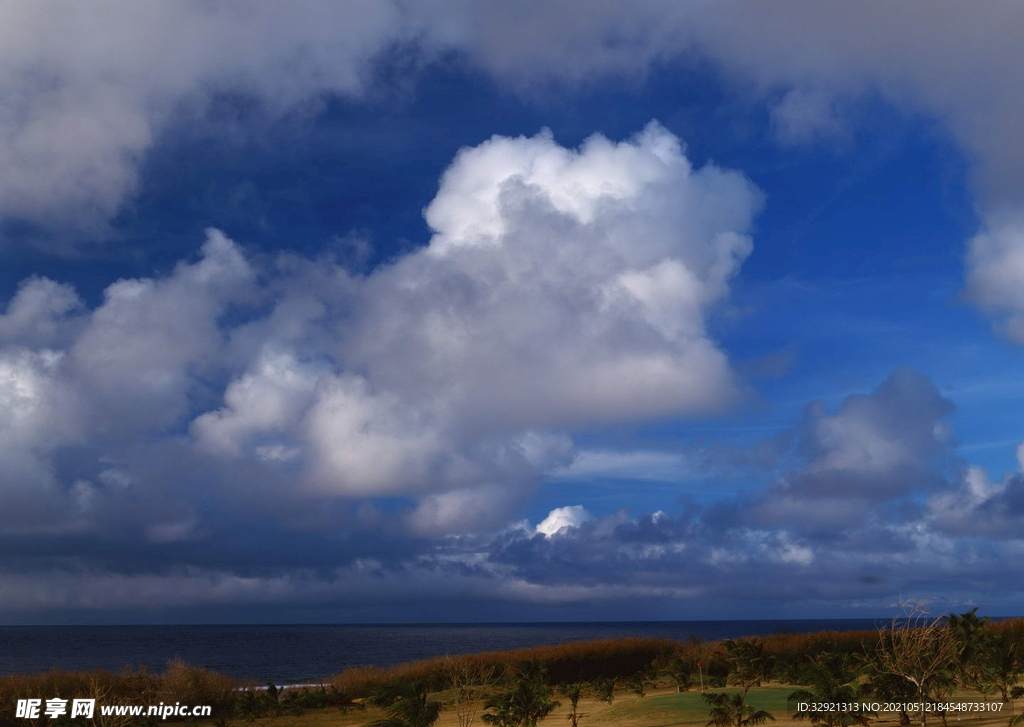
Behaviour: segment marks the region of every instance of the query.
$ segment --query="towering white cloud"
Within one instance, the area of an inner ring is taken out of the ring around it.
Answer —
[[[94,514],[126,494],[143,500],[153,478],[137,451],[146,441],[178,448],[181,469],[204,459],[257,480],[289,481],[294,492],[322,498],[412,497],[416,506],[402,516],[407,527],[425,535],[496,527],[531,494],[541,475],[572,461],[572,429],[585,425],[724,411],[739,395],[728,360],[706,333],[705,319],[728,294],[729,281],[752,247],[747,234],[761,195],[742,175],[712,166],[692,169],[677,138],[654,122],[632,139],[615,143],[597,134],[577,149],[561,148],[547,132],[531,138],[495,138],[458,153],[425,215],[435,232],[428,245],[363,277],[354,277],[328,259],[308,260],[286,255],[269,265],[252,263],[239,245],[212,229],[196,261],[183,261],[167,276],[115,281],[94,310],[86,310],[71,288],[38,278],[25,282],[0,318],[8,406],[9,456],[34,453],[26,463],[60,481],[48,457],[73,442],[85,459],[56,491],[70,507],[87,502]],[[191,509],[170,515],[153,507],[155,538],[166,540],[199,526]],[[47,413],[56,399],[69,401],[66,427],[53,427]],[[163,498],[175,476],[166,472],[158,477]]]
[[[524,494],[497,495],[502,487],[524,488],[543,471],[567,461],[564,440],[542,433],[589,423],[623,421],[657,415],[720,411],[738,394],[727,360],[705,333],[704,320],[710,308],[727,294],[729,280],[751,248],[747,232],[760,195],[741,175],[711,167],[692,170],[676,137],[654,123],[632,140],[616,143],[595,135],[578,150],[564,149],[547,132],[532,138],[496,138],[460,153],[442,179],[439,192],[424,214],[435,233],[428,246],[354,283],[345,320],[336,322],[329,354],[337,370],[308,383],[315,389],[292,445],[305,453],[316,489],[351,496],[419,494],[428,498],[413,519],[417,529],[435,530],[457,512],[479,511],[479,502],[513,503]],[[192,431],[207,439],[237,422],[242,394],[266,376],[253,373],[229,387],[229,409],[197,418]],[[491,506],[488,523],[504,508]]]
[[[531,138],[496,138],[458,154],[425,216],[436,232],[428,247],[367,280],[364,318],[345,343],[344,356],[357,368],[367,367],[372,384],[402,393],[430,391],[434,400],[444,396],[476,426],[495,427],[631,419],[660,414],[717,410],[736,393],[728,365],[704,331],[707,311],[726,294],[730,279],[752,247],[747,233],[761,196],[743,176],[711,166],[693,171],[675,137],[655,123],[634,139],[616,144],[595,135],[577,151],[561,148],[547,133]]]

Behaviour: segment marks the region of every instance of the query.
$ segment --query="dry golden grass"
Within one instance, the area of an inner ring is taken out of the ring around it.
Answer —
[[[0,726],[5,727],[9,724],[29,724],[24,720],[15,720],[13,707],[19,699],[96,699],[98,704],[127,705],[150,705],[160,703],[209,704],[213,709],[213,713],[224,712],[234,697],[234,690],[238,683],[235,679],[206,669],[190,666],[179,660],[173,660],[164,673],[156,674],[143,670],[114,673],[100,670],[75,672],[55,670],[39,674],[19,674],[0,677],[0,703],[5,711],[0,712]]]
[[[179,702],[197,705],[211,705],[215,710],[222,709],[231,704],[238,684],[237,680],[219,673],[206,669],[187,665],[181,659],[174,659],[160,678],[160,687],[159,700],[168,703]]]
[[[419,680],[431,685],[437,690],[443,688],[445,671],[450,660],[473,664],[481,671],[498,677],[522,662],[539,662],[545,666],[551,683],[561,683],[600,676],[627,676],[649,666],[655,659],[669,654],[679,648],[678,643],[669,639],[641,638],[621,638],[575,642],[513,650],[442,657],[416,661],[387,668],[361,667],[346,670],[331,679],[333,686],[347,694],[360,697],[371,693],[382,684],[403,680]]]

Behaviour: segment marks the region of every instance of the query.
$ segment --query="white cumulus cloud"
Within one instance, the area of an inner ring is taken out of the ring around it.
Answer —
[[[0,456],[16,458],[78,515],[140,505],[159,518],[148,531],[153,542],[203,531],[202,514],[166,504],[177,479],[192,484],[197,472],[229,489],[243,479],[255,493],[263,482],[288,483],[296,494],[327,499],[407,498],[401,522],[418,534],[466,532],[498,527],[528,499],[544,474],[569,465],[574,455],[572,432],[579,426],[725,411],[741,394],[731,366],[706,329],[706,320],[727,297],[730,283],[752,246],[748,233],[762,196],[744,176],[710,165],[695,170],[678,139],[654,122],[633,138],[616,142],[596,134],[577,149],[563,148],[546,131],[533,137],[493,138],[457,154],[425,215],[434,232],[429,244],[367,274],[355,277],[331,259],[286,255],[258,263],[219,231],[210,230],[196,260],[181,261],[168,275],[114,281],[89,311],[69,286],[38,278],[25,281],[0,317],[0,360],[6,364],[7,435]],[[54,452],[74,444],[79,460],[62,475]],[[159,448],[167,463],[160,469],[144,447]],[[66,422],[52,424],[58,400]],[[108,472],[131,485],[113,485]]]
[[[564,528],[577,528],[584,523],[594,519],[593,515],[586,510],[582,505],[560,507],[551,511],[536,527],[536,531],[548,537],[556,535]]]

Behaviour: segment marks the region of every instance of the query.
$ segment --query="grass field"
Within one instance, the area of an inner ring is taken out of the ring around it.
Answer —
[[[807,670],[809,663],[818,669],[835,668],[856,679],[856,666],[879,647],[879,632],[825,632],[813,634],[778,634],[744,642],[675,642],[665,639],[615,639],[569,643],[507,651],[427,659],[383,668],[368,666],[349,669],[325,681],[326,688],[295,691],[260,690],[257,684],[244,685],[231,677],[175,660],[162,672],[54,672],[0,676],[0,704],[13,705],[9,714],[0,713],[0,726],[18,727],[12,708],[17,699],[61,697],[97,698],[101,704],[156,704],[211,705],[214,719],[199,724],[262,725],[266,727],[359,727],[386,715],[374,707],[343,709],[335,705],[355,702],[358,707],[387,685],[414,684],[430,690],[463,683],[478,700],[475,727],[486,725],[481,718],[485,698],[503,693],[508,684],[526,684],[508,678],[540,668],[544,684],[568,684],[579,680],[593,687],[601,680],[618,679],[621,686],[641,674],[658,675],[659,683],[643,700],[620,688],[612,705],[587,697],[579,702],[581,727],[667,727],[671,725],[702,727],[708,723],[709,708],[697,690],[677,694],[667,683],[704,661],[704,676],[724,682],[726,675],[749,664],[773,664],[764,676],[820,685]],[[1024,643],[1024,618],[985,626],[992,651],[984,667],[1010,669],[1003,681],[992,681],[993,688],[1007,692],[1020,675],[1020,644]],[[773,681],[748,692],[748,705],[774,715],[777,727],[804,727],[807,723],[793,719],[796,708],[787,698],[798,686]],[[939,717],[930,717],[928,727],[1007,727],[1010,718],[1024,707],[1024,698],[998,712],[951,712],[945,725]],[[459,691],[433,692],[428,698],[446,705],[435,727],[461,727],[453,704]],[[567,725],[568,700],[555,694],[564,704],[544,720],[543,725]],[[991,698],[961,691],[944,699],[953,702],[992,702]],[[880,727],[899,727],[898,715],[884,714],[869,719]],[[730,682],[753,683],[757,680],[743,677]],[[736,687],[714,691],[737,692]]]
[[[708,720],[708,711],[699,691],[677,693],[672,689],[656,689],[642,699],[625,692],[618,692],[614,703],[610,705],[590,699],[581,700],[579,710],[584,715],[580,720],[580,727],[704,727]],[[250,723],[243,720],[228,721],[232,727],[254,724],[263,727],[358,727],[384,715],[377,710],[369,708],[364,710],[342,711],[335,709],[311,710],[300,716],[286,716],[262,718]],[[770,712],[777,720],[771,724],[780,727],[808,727],[809,722],[792,719],[792,707],[786,698],[798,687],[787,685],[771,685],[749,690],[747,701],[753,706]],[[1024,708],[1024,700],[1016,700],[1016,704],[1005,705],[1002,712],[987,714],[983,717],[962,715],[948,717],[948,727],[1006,727],[1009,717]],[[551,727],[567,724],[568,704],[562,699],[563,705],[540,724]],[[435,727],[459,727],[455,711],[445,709]],[[898,715],[881,714],[871,722],[886,727],[898,727]],[[956,698],[965,701],[980,701],[979,694],[963,693]],[[929,727],[941,727],[941,719],[929,718]],[[472,727],[486,727],[478,716]],[[713,691],[734,693],[739,690],[728,688]]]

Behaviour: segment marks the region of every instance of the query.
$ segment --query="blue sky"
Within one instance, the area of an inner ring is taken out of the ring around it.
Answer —
[[[11,623],[126,622],[552,620],[887,615],[900,597],[924,599],[939,611],[978,605],[993,616],[1020,613],[1019,561],[1024,548],[1020,359],[1024,333],[1024,258],[1019,117],[1024,77],[1012,72],[1021,10],[909,2],[894,16],[878,7],[729,3],[490,4],[449,1],[353,3],[308,2],[286,13],[272,3],[136,6],[112,1],[70,14],[49,3],[6,10],[0,91],[10,112],[0,119],[0,413],[0,620]]]

